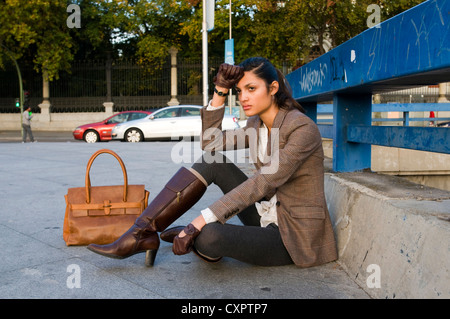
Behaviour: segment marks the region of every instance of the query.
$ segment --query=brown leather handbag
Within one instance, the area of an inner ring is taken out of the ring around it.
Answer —
[[[103,149],[94,153],[88,162],[86,171],[85,182],[85,187],[69,188],[66,196],[65,194],[66,207],[63,231],[63,237],[67,245],[86,245],[91,243],[100,244],[107,244],[113,242],[129,229],[134,223],[136,219],[148,205],[149,192],[146,190],[144,185],[128,185],[128,178],[125,166],[121,158],[113,151],[107,149]],[[119,161],[123,172],[124,181],[124,185],[112,186],[100,186],[92,187],[90,181],[90,170],[94,160],[97,156],[104,153],[111,154]]]

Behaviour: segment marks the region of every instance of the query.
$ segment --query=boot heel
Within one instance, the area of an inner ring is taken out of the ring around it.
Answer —
[[[155,250],[147,250],[146,253],[145,260],[145,264],[147,267],[151,267],[155,264],[154,263],[158,249],[153,249]]]

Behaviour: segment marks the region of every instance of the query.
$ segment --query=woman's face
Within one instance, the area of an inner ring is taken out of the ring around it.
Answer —
[[[255,115],[260,115],[260,116],[276,107],[275,101],[273,96],[278,90],[278,82],[274,81],[268,88],[265,81],[257,76],[251,71],[247,71],[242,78],[236,85],[237,92],[239,100],[247,117]]]

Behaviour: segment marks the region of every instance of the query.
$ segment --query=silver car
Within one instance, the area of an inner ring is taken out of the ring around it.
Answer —
[[[200,114],[201,106],[191,105],[174,106],[166,107],[152,113],[144,118],[123,123],[116,125],[112,131],[112,139],[117,140],[121,140],[131,142],[140,142],[146,139],[179,138],[190,136],[193,137],[200,136],[201,132],[201,119]],[[239,127],[237,118],[232,115],[225,115],[222,124],[222,130],[234,129]]]

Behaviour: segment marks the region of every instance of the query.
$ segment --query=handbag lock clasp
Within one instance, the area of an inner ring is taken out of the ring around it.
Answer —
[[[110,200],[104,200],[104,204],[103,207],[105,211],[105,215],[110,215],[112,205],[111,204]]]

